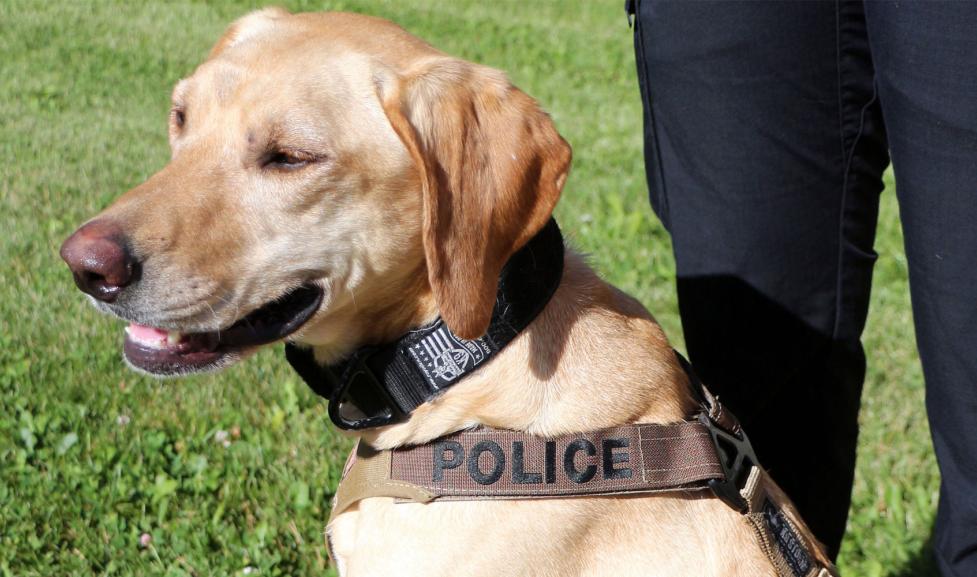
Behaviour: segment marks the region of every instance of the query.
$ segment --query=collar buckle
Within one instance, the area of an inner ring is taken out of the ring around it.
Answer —
[[[705,412],[700,412],[697,419],[709,432],[716,450],[717,456],[724,474],[724,479],[712,479],[708,480],[708,486],[719,499],[738,512],[744,515],[748,510],[748,501],[741,495],[741,490],[745,485],[752,467],[759,465],[751,444],[745,432],[741,430],[738,434],[725,430]]]

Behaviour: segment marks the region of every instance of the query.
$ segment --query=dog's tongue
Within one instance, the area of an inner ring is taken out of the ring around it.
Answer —
[[[183,335],[175,331],[168,331],[157,328],[131,323],[126,329],[129,339],[140,344],[157,348],[169,346],[171,347],[180,344],[183,339]]]
[[[157,328],[132,323],[127,326],[127,331],[131,338],[134,340],[146,343],[152,343],[166,340],[168,336],[168,332]]]

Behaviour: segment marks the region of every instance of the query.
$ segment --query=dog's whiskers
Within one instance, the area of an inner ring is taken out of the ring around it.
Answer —
[[[234,307],[234,318],[237,319],[239,315],[240,309],[238,305],[228,300],[219,294],[215,293],[210,298],[215,298],[228,305]],[[205,300],[209,309],[210,309],[216,325],[217,325],[216,331],[218,341],[220,338],[220,323],[217,315],[213,308],[208,301]]]

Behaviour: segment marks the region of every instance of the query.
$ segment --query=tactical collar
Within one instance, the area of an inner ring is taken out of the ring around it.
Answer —
[[[357,430],[392,424],[406,419],[414,409],[437,396],[488,361],[525,329],[546,305],[562,279],[564,256],[564,243],[558,226],[552,218],[528,243],[511,257],[501,271],[496,301],[487,334],[473,340],[461,339],[453,334],[440,318],[426,326],[413,330],[391,343],[360,348],[343,361],[327,367],[318,365],[311,350],[286,343],[286,359],[315,393],[329,400],[329,417],[339,428]]]

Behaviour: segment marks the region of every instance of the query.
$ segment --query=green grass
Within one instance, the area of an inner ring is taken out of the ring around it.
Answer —
[[[165,123],[170,87],[201,60],[227,23],[255,5],[249,2],[215,4],[191,1],[167,3],[0,0],[0,198],[3,217],[2,280],[0,287],[0,575],[243,575],[250,566],[263,575],[322,575],[328,570],[321,533],[347,444],[329,425],[324,405],[290,372],[276,347],[220,375],[165,382],[148,380],[125,369],[120,360],[121,323],[96,314],[74,287],[56,249],[77,224],[162,166],[168,157]],[[562,225],[608,279],[643,300],[676,343],[681,343],[669,240],[646,204],[641,148],[640,113],[630,36],[619,1],[504,3],[467,0],[380,3],[363,0],[346,2],[284,2],[293,10],[342,8],[388,16],[446,51],[507,70],[516,83],[540,100],[575,149],[575,165],[558,212]],[[865,338],[869,359],[854,504],[840,565],[848,576],[935,575],[925,549],[935,507],[938,480],[923,409],[922,379],[914,347],[901,238],[891,185],[884,199],[872,310]],[[152,536],[148,546],[139,545],[143,533]]]

